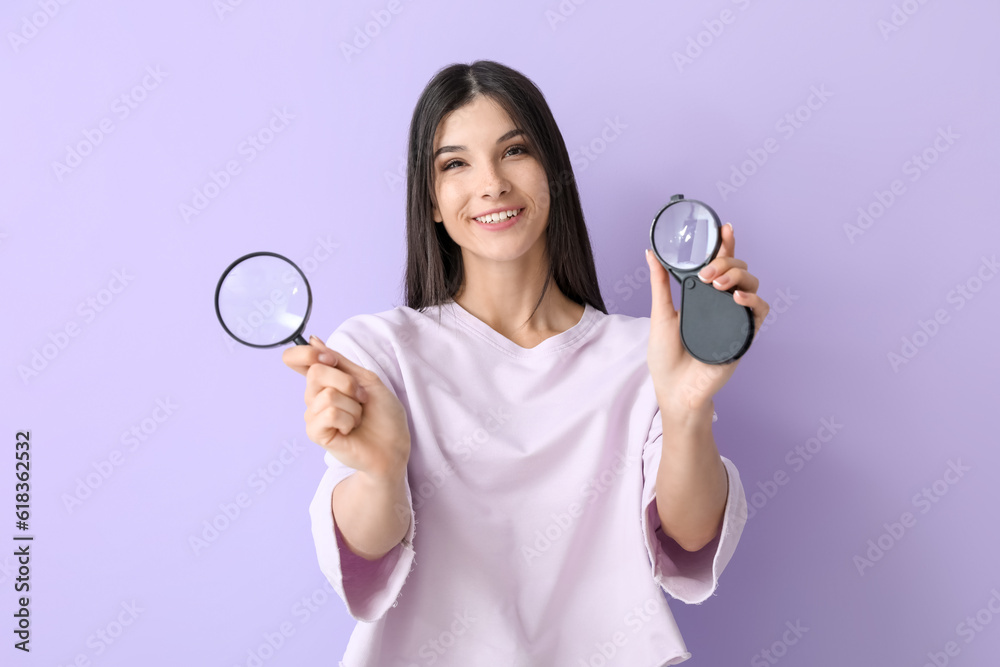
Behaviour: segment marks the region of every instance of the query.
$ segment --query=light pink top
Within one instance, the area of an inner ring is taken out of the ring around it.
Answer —
[[[335,485],[355,471],[325,453],[326,471],[309,509],[320,568],[357,622],[340,667],[480,666],[583,667],[615,664],[639,667],[674,665],[691,658],[662,591],[686,603],[699,603],[711,596],[740,539],[747,517],[746,499],[736,466],[724,456],[729,491],[721,535],[697,552],[686,552],[662,532],[653,493],[661,452],[662,424],[646,360],[650,319],[603,313],[588,304],[578,324],[530,349],[519,347],[453,301],[420,312],[407,307],[349,318],[333,333],[326,345],[376,373],[407,408],[412,451],[406,472],[412,521],[405,539],[377,562],[364,561],[348,550],[332,518],[331,497]]]

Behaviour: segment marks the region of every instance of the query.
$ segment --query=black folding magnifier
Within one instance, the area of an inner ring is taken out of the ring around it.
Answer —
[[[281,255],[270,252],[254,252],[235,260],[222,274],[215,292],[215,308],[218,319],[227,333],[239,342],[251,347],[270,348],[294,342],[299,345],[309,344],[302,336],[311,310],[311,289],[304,274],[297,265]]]
[[[699,270],[715,258],[721,246],[721,224],[714,210],[705,203],[678,195],[671,196],[670,202],[660,210],[654,218],[650,231],[651,246],[658,260],[682,285],[680,316],[680,331],[683,344],[692,356],[706,364],[726,364],[740,358],[749,348],[754,335],[754,321],[752,309],[736,303],[733,297],[734,288],[723,291],[697,277]]]

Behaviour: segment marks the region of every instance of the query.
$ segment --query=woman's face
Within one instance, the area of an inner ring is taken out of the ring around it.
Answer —
[[[545,232],[549,214],[549,189],[545,172],[534,146],[499,106],[487,97],[479,95],[473,101],[445,116],[438,127],[434,141],[434,185],[436,205],[433,212],[435,222],[442,222],[452,240],[461,247],[466,267],[471,262],[540,261],[545,255]],[[514,218],[489,224],[475,219],[489,212],[519,210]]]

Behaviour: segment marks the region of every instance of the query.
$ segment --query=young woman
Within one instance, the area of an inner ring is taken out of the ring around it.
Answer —
[[[325,451],[326,470],[309,510],[320,568],[358,622],[341,663],[344,667],[431,665],[535,666],[620,664],[647,667],[675,664],[690,657],[662,592],[692,604],[709,598],[734,551],[746,521],[746,500],[736,467],[718,452],[712,435],[713,397],[738,367],[702,364],[683,349],[666,270],[647,252],[653,301],[649,319],[607,314],[600,292],[589,239],[565,143],[540,90],[522,74],[493,61],[446,66],[430,80],[415,108],[409,132],[406,307],[348,318],[329,339],[285,350],[284,363],[306,376],[306,431]],[[752,308],[759,329],[769,307],[757,294],[758,281],[735,256],[732,226],[723,227],[722,250],[701,276],[723,290],[737,285],[736,302]]]

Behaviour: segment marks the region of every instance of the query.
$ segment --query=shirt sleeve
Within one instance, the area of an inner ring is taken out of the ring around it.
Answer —
[[[407,473],[405,479],[410,525],[402,541],[380,559],[369,561],[353,553],[346,545],[332,513],[332,494],[336,485],[357,471],[337,460],[329,451],[323,456],[327,467],[309,507],[312,533],[321,571],[344,602],[350,615],[358,621],[372,622],[379,619],[395,604],[413,564],[415,554],[413,546],[416,520]],[[377,363],[342,331],[343,325],[327,342],[327,346],[342,354],[355,363],[375,372],[395,396],[396,392]]]
[[[698,604],[710,597],[717,587],[720,575],[731,559],[747,521],[746,498],[737,468],[728,458],[721,456],[728,475],[728,494],[721,533],[697,552],[688,552],[663,532],[656,505],[655,486],[662,450],[662,429],[661,412],[657,410],[653,419],[648,437],[643,449],[642,520],[643,533],[654,579],[674,598],[689,604]]]

